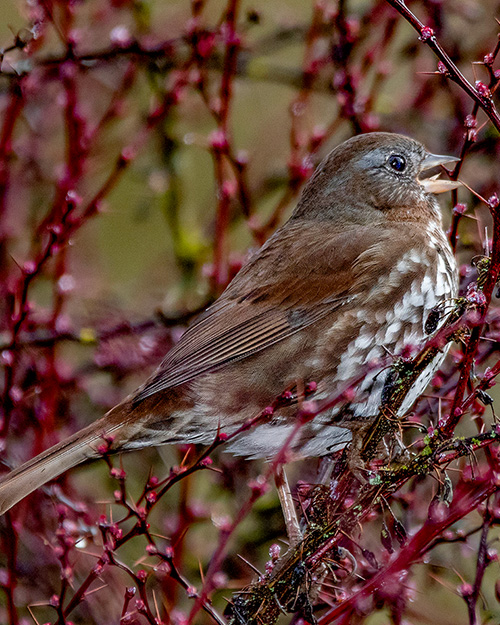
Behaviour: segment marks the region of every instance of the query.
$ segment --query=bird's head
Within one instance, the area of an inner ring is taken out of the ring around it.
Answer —
[[[402,135],[382,132],[374,132],[353,137],[336,147],[322,162],[305,188],[298,205],[292,217],[306,219],[322,219],[367,224],[387,219],[392,220],[402,219],[411,220],[429,219],[429,211],[435,213],[437,205],[433,195],[458,187],[460,183],[440,178],[439,176],[425,177],[429,169],[458,160],[456,157],[435,155],[428,152],[421,143]]]

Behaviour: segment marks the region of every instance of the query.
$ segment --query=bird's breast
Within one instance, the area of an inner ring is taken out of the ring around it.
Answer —
[[[437,310],[439,317],[436,330],[444,323],[458,289],[456,264],[449,245],[442,234],[429,229],[428,245],[422,248],[414,247],[406,251],[395,263],[389,274],[379,277],[364,297],[360,296],[357,303],[348,310],[343,311],[325,334],[322,344],[323,349],[318,352],[320,360],[316,363],[318,368],[325,370],[325,363],[337,360],[338,364],[331,379],[323,379],[320,391],[326,395],[329,388],[361,378],[352,412],[357,417],[370,417],[378,412],[386,371],[399,355],[415,355],[423,346],[428,337],[425,330],[425,323],[430,313]],[[444,357],[443,353],[436,358],[416,382],[401,409],[401,413],[407,411],[425,388]],[[333,413],[323,418],[333,418]]]

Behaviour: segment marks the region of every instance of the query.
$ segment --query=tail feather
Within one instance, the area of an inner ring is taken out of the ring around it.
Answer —
[[[104,425],[105,421],[101,419],[38,455],[13,471],[0,481],[0,516],[21,500],[35,490],[51,480],[57,477],[69,469],[89,459],[99,457],[97,449],[105,431]]]

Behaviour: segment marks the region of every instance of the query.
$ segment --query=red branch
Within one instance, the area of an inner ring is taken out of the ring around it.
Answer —
[[[382,588],[400,573],[422,558],[434,541],[438,537],[448,528],[474,510],[498,489],[496,478],[492,471],[480,476],[475,476],[473,481],[461,482],[456,489],[452,503],[443,518],[434,519],[430,516],[421,528],[389,563],[377,572],[375,576],[364,584],[362,588],[335,608],[329,611],[318,620],[318,625],[326,625],[333,622],[343,614],[353,612],[357,601],[372,594]]]

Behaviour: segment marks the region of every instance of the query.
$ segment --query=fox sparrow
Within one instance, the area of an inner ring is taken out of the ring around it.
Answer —
[[[420,143],[397,134],[371,133],[357,136],[341,144],[324,159],[307,185],[292,216],[264,245],[232,281],[221,297],[196,320],[146,383],[99,420],[11,472],[0,484],[0,510],[1,514],[38,487],[85,460],[98,457],[103,435],[110,437],[112,450],[120,451],[167,443],[212,443],[219,429],[230,434],[269,404],[285,389],[309,381],[317,382],[316,398],[336,392],[358,377],[367,363],[382,358],[387,352],[398,355],[406,344],[421,345],[425,337],[424,326],[428,314],[436,305],[456,295],[457,281],[454,257],[443,232],[439,207],[433,194],[455,188],[457,183],[436,178],[419,179],[424,170],[458,159],[429,154]],[[365,375],[348,410],[336,408],[317,416],[299,430],[290,448],[297,457],[322,456],[345,446],[351,438],[350,421],[377,415],[385,375],[381,366]],[[272,457],[282,446],[296,422],[297,406],[289,405],[277,411],[270,420],[242,433],[228,443],[228,451],[249,457]],[[441,356],[420,376],[400,412],[407,410],[428,382]]]

